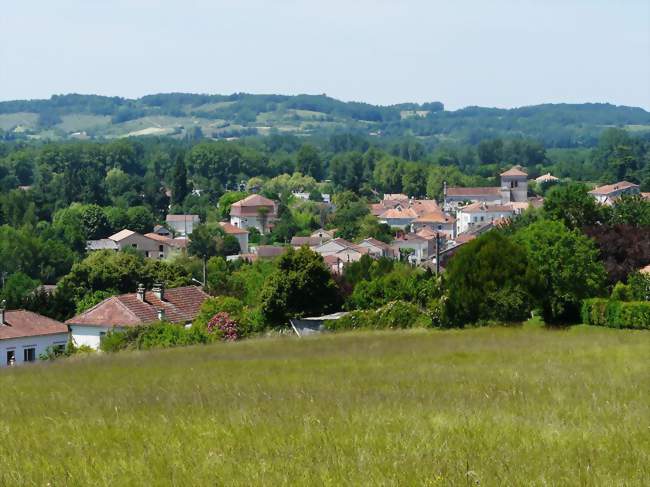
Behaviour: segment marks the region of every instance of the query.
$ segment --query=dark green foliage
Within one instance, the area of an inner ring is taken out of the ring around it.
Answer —
[[[514,238],[525,248],[531,266],[535,269],[539,282],[535,297],[541,308],[544,320],[548,323],[573,323],[578,321],[581,302],[584,299],[596,296],[603,290],[606,276],[605,270],[598,258],[598,251],[593,241],[576,230],[570,230],[560,221],[541,220],[518,232]]]
[[[126,328],[109,332],[102,338],[100,349],[105,352],[115,352],[125,350],[145,350],[155,348],[165,348],[201,344],[211,341],[214,337],[197,327],[186,328],[182,325],[172,324],[164,322],[158,322],[153,324]]]
[[[417,306],[409,302],[399,301],[392,301],[375,310],[359,310],[353,311],[342,317],[337,320],[331,320],[325,321],[325,327],[330,330],[369,329],[398,329],[432,327],[432,323],[430,317]]]
[[[467,244],[451,259],[445,274],[445,280],[448,298],[448,312],[451,323],[457,326],[484,321],[519,322],[524,320],[529,316],[533,305],[534,291],[537,281],[534,267],[530,263],[524,248],[498,232],[489,232]]]
[[[37,287],[39,283],[33,279],[21,272],[12,274],[4,280],[3,286],[0,290],[0,301],[5,300],[8,308],[20,308],[25,300]]]
[[[650,302],[642,301],[623,302],[615,300],[610,300],[598,298],[583,300],[581,312],[583,323],[595,326],[603,326],[615,328],[629,328],[650,330]]]
[[[185,164],[185,160],[183,155],[178,155],[175,161],[172,184],[172,203],[176,205],[181,205],[189,193],[190,190],[188,186],[187,175],[187,170]]]
[[[273,326],[285,326],[289,318],[322,314],[335,311],[340,307],[341,300],[335,283],[321,256],[304,247],[296,251],[292,247],[278,259],[277,268],[267,279],[262,289],[261,296],[261,312],[267,323]]]
[[[578,183],[570,183],[554,187],[550,190],[544,201],[543,213],[547,219],[561,221],[570,229],[580,228],[593,225],[602,220],[603,216],[601,209],[592,196],[588,193],[589,189],[585,185]]]

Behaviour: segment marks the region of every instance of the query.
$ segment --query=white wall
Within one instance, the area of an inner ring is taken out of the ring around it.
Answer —
[[[99,349],[101,336],[111,330],[119,330],[119,328],[92,326],[70,325],[71,334],[73,342],[76,346],[88,346],[95,350]]]
[[[29,348],[35,348],[35,361],[39,361],[39,355],[43,354],[49,346],[60,345],[66,345],[69,339],[69,333],[59,333],[57,334],[18,338],[0,340],[0,367],[7,367],[7,352],[11,350],[15,351],[15,365],[19,365],[23,364],[24,353],[24,349]]]

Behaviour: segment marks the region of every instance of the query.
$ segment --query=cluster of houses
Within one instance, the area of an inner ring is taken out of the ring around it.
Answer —
[[[30,311],[20,310],[6,310],[4,304],[0,304],[0,367],[12,366],[35,361],[49,352],[62,352],[70,341],[77,347],[85,346],[95,350],[99,349],[102,337],[112,330],[122,330],[129,327],[151,324],[159,320],[189,326],[199,313],[202,304],[209,297],[200,287],[188,286],[165,290],[163,286],[156,286],[150,290],[146,290],[140,285],[136,292],[107,298],[95,306],[63,323]]]

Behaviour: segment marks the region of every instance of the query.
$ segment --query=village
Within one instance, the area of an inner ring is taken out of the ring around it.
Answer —
[[[248,262],[275,259],[291,248],[298,249],[306,247],[321,256],[326,266],[333,275],[342,275],[348,266],[366,256],[372,259],[387,259],[406,262],[413,266],[427,268],[436,273],[444,272],[444,264],[459,248],[483,234],[511,221],[529,209],[541,208],[544,198],[529,195],[527,173],[518,165],[500,174],[501,186],[492,187],[444,187],[442,202],[431,199],[416,199],[404,194],[384,194],[378,202],[369,204],[370,213],[381,224],[387,225],[394,234],[393,241],[385,242],[367,236],[354,243],[337,236],[337,228],[320,228],[305,236],[294,236],[285,245],[256,245],[249,242],[250,230],[263,235],[271,230],[278,218],[278,202],[254,192],[231,205],[229,220],[218,223],[224,233],[235,238],[240,251],[227,257],[229,261],[242,260]],[[5,367],[34,362],[43,357],[63,351],[68,344],[99,351],[103,337],[110,332],[162,321],[191,327],[208,295],[203,289],[203,282],[196,285],[166,289],[161,282],[149,290],[140,285],[130,293],[110,297],[62,323],[32,311],[6,309],[4,302],[0,307],[0,366]],[[147,259],[164,260],[186,253],[194,229],[202,224],[196,214],[168,214],[164,225],[158,225],[149,233],[141,234],[127,228],[101,239],[89,240],[86,245],[87,251],[136,251]],[[636,195],[650,201],[650,193],[641,193],[639,185],[623,181],[593,188],[589,193],[599,205],[611,205],[624,195]],[[297,333],[295,323],[304,323],[307,333],[315,328],[306,320],[314,320],[317,329],[327,317],[302,318],[290,321]],[[536,178],[535,183],[555,183],[559,180],[549,173]],[[293,196],[298,199],[308,200],[308,193],[296,191]],[[330,195],[323,195],[327,206],[331,208]],[[650,275],[650,265],[639,271]],[[330,319],[340,318],[339,313]]]

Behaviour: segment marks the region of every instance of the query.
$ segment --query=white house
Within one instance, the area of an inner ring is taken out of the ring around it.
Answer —
[[[424,214],[415,219],[412,224],[412,230],[416,233],[423,229],[427,228],[430,230],[444,234],[446,238],[451,239],[455,238],[456,234],[456,219],[452,216],[442,212],[443,211],[437,211]]]
[[[623,181],[616,183],[597,187],[588,193],[594,197],[598,203],[610,205],[619,197],[626,194],[632,195],[636,194],[640,194],[640,186],[636,184],[625,181]]]
[[[195,227],[199,225],[200,221],[199,216],[190,214],[184,215],[172,215],[170,214],[166,216],[166,222],[169,227],[175,232],[173,233],[183,236],[187,236],[191,235]]]
[[[69,328],[73,342],[78,346],[85,345],[98,350],[102,337],[109,331],[153,323],[159,320],[180,324],[190,324],[198,314],[201,306],[208,296],[203,290],[195,286],[173,288],[166,290],[161,286],[156,286],[149,292],[141,285],[135,293],[119,295],[108,298],[86,311],[66,321]]]
[[[277,206],[275,202],[258,194],[253,194],[231,205],[230,216],[230,223],[237,227],[245,229],[255,228],[262,234],[267,233],[270,227],[277,219]]]
[[[368,254],[376,258],[384,257],[391,258],[395,256],[392,248],[387,244],[374,238],[366,238],[360,244],[359,242],[359,247],[365,248],[368,250]]]
[[[460,234],[481,226],[491,223],[499,219],[512,217],[516,212],[511,205],[496,204],[492,205],[481,202],[477,202],[458,209],[456,216],[457,218],[457,233]]]
[[[145,257],[153,259],[163,259],[169,257],[170,254],[178,250],[181,245],[175,239],[171,239],[154,233],[143,235],[127,229],[124,229],[104,239],[88,241],[86,247],[88,251],[103,250],[112,250],[116,251],[131,248],[144,254]]]
[[[379,222],[389,225],[390,227],[403,229],[406,226],[411,224],[418,216],[417,212],[411,208],[396,207],[387,210],[380,214],[378,218]]]
[[[433,255],[435,242],[412,233],[410,233],[400,237],[391,243],[397,257],[404,251],[412,251],[408,258],[410,263],[417,264],[427,259]]]
[[[237,227],[227,222],[220,222],[220,225],[226,234],[234,236],[237,240],[239,244],[240,248],[240,254],[245,254],[249,252],[249,233],[246,229]]]
[[[5,310],[4,305],[0,305],[0,367],[12,366],[36,361],[40,355],[46,352],[48,348],[64,350],[69,339],[68,327],[64,324],[50,318],[26,310]]]

